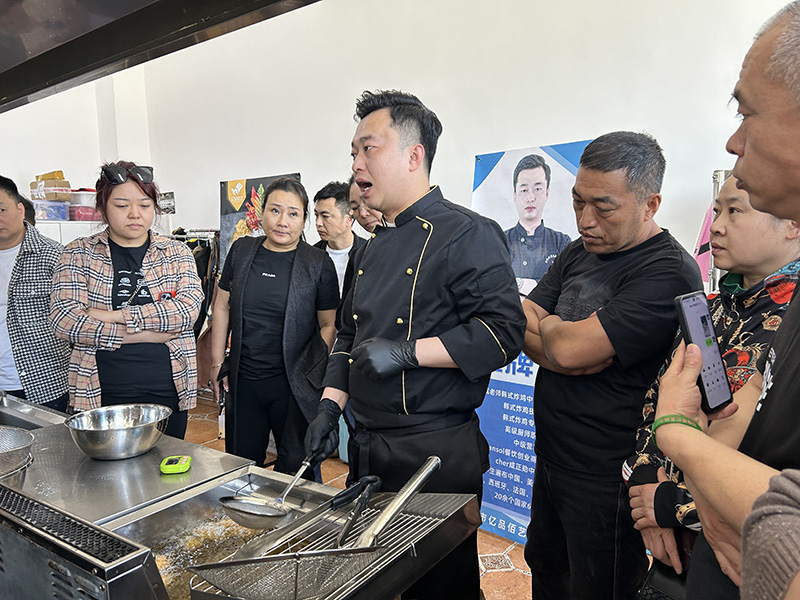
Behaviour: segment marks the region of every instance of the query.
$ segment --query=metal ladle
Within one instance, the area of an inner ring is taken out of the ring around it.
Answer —
[[[219,499],[225,511],[232,520],[242,526],[253,529],[271,529],[275,527],[293,511],[293,507],[285,505],[285,499],[311,463],[311,454],[304,459],[300,468],[292,480],[279,497],[274,500],[268,500],[253,496],[226,496]]]

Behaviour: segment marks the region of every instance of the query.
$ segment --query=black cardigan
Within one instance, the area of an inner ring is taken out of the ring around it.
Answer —
[[[309,422],[315,417],[322,390],[322,381],[325,373],[329,351],[320,333],[315,302],[316,290],[320,283],[324,261],[332,261],[326,252],[313,247],[301,240],[298,245],[291,273],[284,323],[283,340],[283,356],[291,389],[304,415]],[[242,237],[234,243],[230,250],[230,264],[235,268],[231,286],[229,327],[232,332],[229,383],[232,395],[235,400],[241,350],[242,328],[242,303],[246,279],[257,250],[266,238]]]

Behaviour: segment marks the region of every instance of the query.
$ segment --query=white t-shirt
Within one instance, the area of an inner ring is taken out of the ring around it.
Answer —
[[[334,249],[327,245],[326,246],[326,250],[333,262],[336,270],[339,287],[340,296],[343,288],[343,281],[349,257],[348,254],[352,246],[339,250]]]
[[[8,288],[11,275],[21,244],[6,250],[0,250],[0,389],[7,390],[16,390],[21,389],[21,385],[14,361],[7,326]]]

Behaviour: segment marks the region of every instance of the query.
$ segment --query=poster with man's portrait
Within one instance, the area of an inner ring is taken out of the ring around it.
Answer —
[[[521,301],[540,281],[559,252],[578,235],[571,194],[582,152],[591,140],[478,155],[475,159],[472,206],[475,211],[498,222],[503,230],[516,278]],[[490,445],[490,469],[484,476],[482,511],[483,528],[513,541],[524,542],[530,517],[533,477],[536,463],[533,394],[537,365],[521,353],[513,362],[493,374],[484,402],[478,411],[482,430]]]
[[[581,153],[590,140],[579,142],[506,151],[476,156],[472,206],[474,210],[497,221],[505,232],[514,270],[518,278],[526,280],[519,290],[526,295],[542,277],[555,257],[569,241],[577,237],[577,229],[571,202],[571,191]]]

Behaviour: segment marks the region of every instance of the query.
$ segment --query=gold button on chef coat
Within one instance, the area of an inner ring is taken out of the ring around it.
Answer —
[[[413,270],[412,268],[408,268],[406,271],[406,272],[408,275],[412,275],[413,274]]]
[[[404,322],[402,318],[398,317],[396,321],[396,323],[402,325]]]

